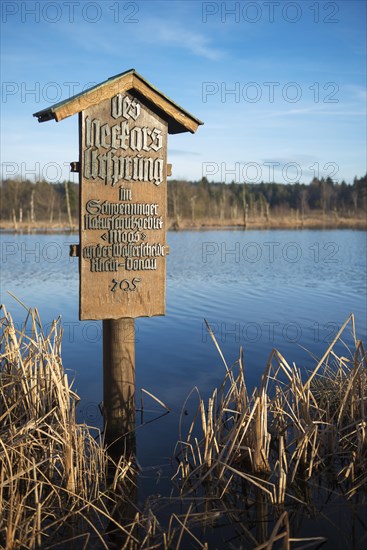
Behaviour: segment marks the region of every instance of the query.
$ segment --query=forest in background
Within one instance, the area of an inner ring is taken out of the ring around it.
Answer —
[[[301,225],[303,221],[313,217],[333,219],[365,219],[367,210],[367,175],[354,179],[353,184],[334,182],[331,178],[323,179],[314,178],[310,184],[250,183],[223,183],[209,182],[205,177],[198,181],[190,181],[168,180],[168,215],[170,226],[174,228],[205,225],[213,226],[234,225],[250,225],[254,222],[267,224],[272,220],[293,220]],[[16,229],[18,225],[27,224],[31,226],[42,224],[47,227],[66,226],[74,227],[78,224],[79,198],[79,185],[72,182],[54,183],[14,179],[7,179],[0,182],[0,220],[2,227],[11,225]]]

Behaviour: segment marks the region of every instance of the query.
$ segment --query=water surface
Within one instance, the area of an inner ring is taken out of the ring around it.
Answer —
[[[224,230],[169,232],[167,237],[171,252],[167,259],[167,313],[165,317],[136,319],[136,373],[137,389],[144,388],[155,395],[172,409],[172,413],[139,429],[137,433],[138,458],[143,470],[143,493],[162,491],[157,485],[157,473],[160,479],[172,475],[160,466],[168,464],[178,437],[179,416],[187,395],[196,386],[204,398],[223,380],[225,369],[206,328],[205,319],[210,324],[229,366],[237,360],[241,345],[244,351],[246,372],[250,389],[258,383],[272,348],[276,346],[290,363],[306,368],[314,364],[313,356],[320,357],[350,313],[354,312],[359,338],[366,339],[366,232],[353,230],[267,230],[261,231]],[[26,312],[6,291],[10,291],[29,307],[37,306],[45,326],[61,314],[64,329],[63,348],[63,365],[75,379],[74,386],[81,398],[78,417],[94,425],[102,425],[98,405],[102,398],[102,323],[94,321],[78,322],[78,260],[69,256],[69,244],[77,242],[77,236],[68,234],[16,235],[2,233],[1,237],[2,259],[1,299],[20,327]],[[155,402],[145,398],[145,421],[163,412]],[[195,406],[193,397],[185,406],[190,414]],[[345,334],[345,345],[351,344],[350,331]]]

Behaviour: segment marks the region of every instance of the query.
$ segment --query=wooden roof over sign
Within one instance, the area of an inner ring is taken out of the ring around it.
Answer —
[[[161,92],[146,80],[133,69],[130,69],[99,84],[66,100],[62,101],[36,113],[33,116],[37,117],[39,122],[43,122],[54,119],[58,122],[104,100],[111,98],[119,93],[130,92],[132,93],[149,108],[168,122],[168,133],[173,134],[180,133],[189,131],[194,133],[202,122],[186,111]]]

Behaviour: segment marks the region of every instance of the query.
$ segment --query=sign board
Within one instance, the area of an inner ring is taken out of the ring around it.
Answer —
[[[84,110],[80,115],[81,135],[80,178],[81,185],[80,202],[81,208],[80,231],[80,319],[111,319],[159,315],[165,314],[166,247],[167,162],[167,123],[138,100],[130,93],[122,93]]]
[[[34,114],[40,122],[51,120],[60,121],[79,112],[79,134],[80,156],[78,165],[80,186],[80,244],[79,248],[80,270],[80,319],[117,319],[159,315],[165,315],[166,255],[167,165],[167,133],[195,132],[202,122],[183,109],[153,86],[132,69],[108,79],[92,88]]]

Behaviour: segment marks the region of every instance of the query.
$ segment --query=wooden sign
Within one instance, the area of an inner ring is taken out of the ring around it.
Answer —
[[[80,319],[111,319],[159,315],[165,315],[166,247],[167,162],[167,123],[129,93],[122,93],[88,108],[81,113],[81,155],[80,172],[81,176],[80,263]]]
[[[133,68],[107,80],[84,92],[34,114],[42,122],[53,119],[58,121],[79,112],[80,152],[79,163],[74,163],[79,171],[80,191],[80,319],[122,319],[165,314],[166,255],[167,163],[167,133],[195,132],[202,122],[185,111],[139,75]]]

